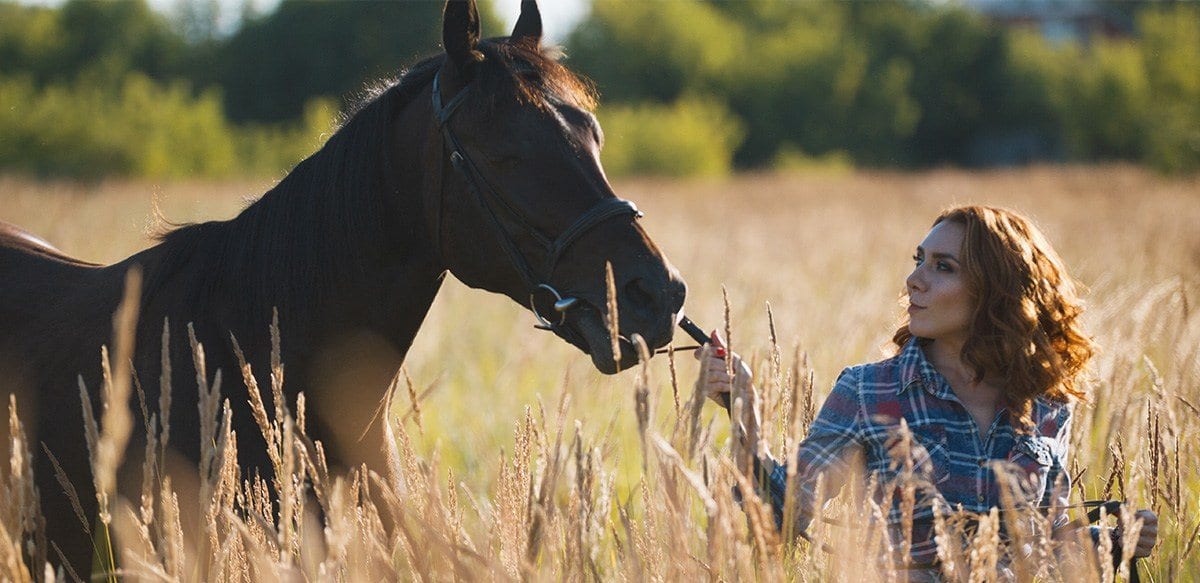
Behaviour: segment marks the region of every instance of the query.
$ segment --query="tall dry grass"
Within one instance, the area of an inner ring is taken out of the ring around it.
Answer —
[[[236,466],[237,436],[229,430],[229,405],[219,400],[219,372],[204,370],[203,347],[195,344],[193,362],[199,385],[171,390],[201,390],[207,449],[199,473],[200,494],[183,497],[158,464],[170,430],[146,403],[148,452],[141,499],[114,498],[111,508],[121,575],[132,580],[657,579],[891,580],[903,574],[874,558],[898,551],[878,526],[886,510],[859,491],[845,492],[810,529],[811,543],[779,532],[730,454],[728,420],[694,394],[692,357],[678,352],[612,378],[596,376],[583,356],[528,327],[528,316],[504,300],[450,284],[437,301],[405,367],[388,390],[389,465],[358,469],[344,476],[329,474],[320,446],[305,435],[303,408],[267,410],[261,399],[252,403],[276,470],[275,484],[244,480]],[[752,361],[762,398],[734,406],[757,408],[764,419],[763,445],[784,460],[796,448],[840,367],[879,357],[899,314],[896,303],[912,250],[939,209],[951,203],[980,202],[1014,207],[1038,220],[1076,275],[1091,286],[1087,326],[1104,349],[1094,363],[1090,403],[1078,409],[1072,437],[1073,501],[1110,496],[1159,512],[1161,546],[1140,567],[1159,581],[1200,577],[1196,546],[1200,525],[1200,471],[1197,467],[1200,333],[1200,181],[1162,179],[1128,167],[966,173],[745,176],[718,182],[630,181],[617,189],[647,211],[646,227],[689,280],[689,314],[709,327],[727,326],[733,347]],[[151,196],[157,190],[165,216],[175,221],[229,216],[252,187],[154,185],[43,186],[0,180],[0,218],[31,227],[72,254],[108,262],[139,248],[153,218]],[[995,580],[1003,563],[1022,579],[1109,580],[1127,570],[1085,560],[1084,542],[1053,542],[1037,512],[994,514],[973,527],[945,508],[936,523],[948,576],[959,581]],[[1,475],[0,567],[6,580],[45,576],[55,554],[41,540],[25,440],[14,428],[10,463]],[[1032,552],[1005,560],[997,543],[1000,523]],[[920,481],[908,480],[898,489],[902,505],[917,503]],[[205,517],[203,533],[185,532],[180,517],[191,511]],[[275,360],[268,389],[281,391],[285,364]],[[105,420],[96,429],[97,444],[119,428]],[[117,387],[125,373],[114,366],[107,382]]]

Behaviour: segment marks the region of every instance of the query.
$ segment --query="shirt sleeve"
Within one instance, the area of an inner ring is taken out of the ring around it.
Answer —
[[[844,468],[848,451],[861,442],[863,415],[860,401],[861,367],[853,367],[842,370],[831,393],[822,406],[806,437],[798,449],[796,471],[796,533],[805,533],[817,506],[839,493],[840,488],[826,483],[821,501],[816,499],[817,484],[821,476]],[[787,463],[782,463],[766,469],[767,475],[765,491],[774,511],[777,525],[782,528],[787,491]]]

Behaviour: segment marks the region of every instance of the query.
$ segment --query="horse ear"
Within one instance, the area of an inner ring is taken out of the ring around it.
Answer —
[[[542,36],[542,21],[539,9],[536,0],[522,0],[521,7],[521,12],[510,37],[517,40],[524,39],[532,39],[534,44],[539,44]]]
[[[483,60],[483,55],[476,50],[480,37],[480,20],[476,0],[447,0],[443,14],[443,46],[448,56],[460,71],[464,71],[471,65]]]

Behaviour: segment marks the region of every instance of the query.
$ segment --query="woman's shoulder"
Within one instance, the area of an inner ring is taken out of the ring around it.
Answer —
[[[813,431],[840,433],[861,430],[863,423],[886,411],[899,415],[899,408],[890,404],[897,403],[897,384],[886,380],[894,365],[888,362],[894,359],[887,359],[882,361],[863,363],[845,367],[838,376],[813,425]]]
[[[902,389],[904,384],[918,378],[920,372],[917,368],[916,363],[910,362],[910,358],[903,351],[898,354],[881,360],[857,364],[846,368],[843,374],[851,374],[863,384],[877,387],[884,384],[895,391]]]
[[[892,357],[881,360],[856,364],[844,368],[838,378],[834,389],[854,394],[860,400],[868,401],[893,398],[906,386],[905,364],[900,354]]]

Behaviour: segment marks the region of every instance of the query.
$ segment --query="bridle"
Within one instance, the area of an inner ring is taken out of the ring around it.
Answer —
[[[463,179],[481,207],[485,209],[490,224],[509,260],[528,291],[530,308],[538,321],[536,328],[552,331],[565,331],[564,326],[568,312],[580,303],[572,293],[559,292],[550,282],[559,260],[568,247],[588,231],[608,219],[629,214],[638,219],[644,214],[630,201],[614,197],[604,199],[594,205],[555,238],[550,238],[538,230],[518,209],[513,207],[488,181],[462,147],[449,123],[452,116],[465,100],[471,85],[469,83],[443,106],[438,71],[434,76],[432,84],[432,98],[433,112],[443,137],[444,147],[450,150],[449,158],[453,167]],[[501,221],[498,213],[502,213],[514,221],[546,251],[546,264],[541,272],[535,271],[519,248],[512,234]],[[537,311],[535,296],[540,293],[548,294],[554,299],[553,308],[558,315],[557,322],[551,321]],[[438,225],[438,246],[442,234]],[[444,197],[444,184],[438,196]]]

